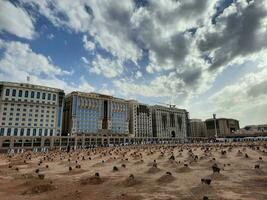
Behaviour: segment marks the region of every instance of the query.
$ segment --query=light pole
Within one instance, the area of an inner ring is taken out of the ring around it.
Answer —
[[[215,129],[215,138],[217,138],[218,137],[217,132],[216,119],[216,114],[213,114],[214,123]]]

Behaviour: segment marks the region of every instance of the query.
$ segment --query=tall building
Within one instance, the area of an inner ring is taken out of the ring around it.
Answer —
[[[153,137],[157,137],[161,138],[166,137],[184,138],[187,136],[188,128],[188,113],[186,110],[173,107],[167,107],[156,105],[152,107],[152,123]]]
[[[25,83],[0,82],[0,136],[51,136],[60,135],[61,131],[64,91],[59,89]]]
[[[205,122],[204,122],[200,119],[190,119],[190,133],[189,137],[205,137],[206,135],[207,129],[206,131],[206,126]]]
[[[239,130],[239,121],[234,119],[221,118],[217,118],[216,121],[216,130],[215,127],[215,123],[214,119],[207,119],[205,122],[207,130],[207,137],[215,137],[215,133],[217,130],[217,136],[220,137],[226,136],[231,134],[238,130]]]
[[[129,135],[129,113],[128,102],[122,99],[113,97],[111,96],[94,93],[72,92],[66,96],[65,101],[64,107],[63,126],[63,135],[81,134],[102,135]]]
[[[134,100],[130,100],[132,101],[129,101],[130,115],[130,132],[131,136],[136,137],[153,137],[152,130],[152,108],[149,106],[145,104],[140,103]]]

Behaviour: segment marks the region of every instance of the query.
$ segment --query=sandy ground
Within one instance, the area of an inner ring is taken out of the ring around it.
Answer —
[[[92,149],[71,151],[70,153],[58,151],[46,153],[37,153],[27,152],[12,156],[0,155],[0,200],[43,200],[47,199],[60,200],[88,199],[93,200],[137,200],[141,199],[152,200],[171,200],[175,199],[188,200],[200,200],[205,196],[209,199],[220,200],[232,199],[267,200],[267,143],[245,143],[206,145],[147,146],[139,146]],[[221,172],[213,172],[212,166]],[[212,181],[209,185],[207,180]]]

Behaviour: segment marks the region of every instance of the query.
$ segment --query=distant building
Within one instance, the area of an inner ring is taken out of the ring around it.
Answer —
[[[123,99],[116,98],[111,96],[94,93],[72,92],[66,96],[65,101],[64,109],[63,126],[63,135],[82,134],[86,134],[106,136],[111,135],[116,136],[125,135],[129,135],[129,111],[128,102]]]
[[[206,137],[207,132],[206,123],[200,119],[190,119],[190,133],[189,137]]]
[[[241,129],[240,130],[238,133],[243,134],[252,134],[263,133],[267,133],[267,124],[263,124],[259,125],[248,125]]]
[[[140,103],[134,100],[130,100],[132,101],[129,101],[130,115],[130,130],[131,136],[136,137],[151,137],[153,136],[152,131],[152,108],[149,106],[145,104]]]
[[[25,83],[0,82],[0,136],[51,136],[60,135],[61,131],[63,105],[64,91],[59,89]]]
[[[234,119],[221,118],[217,118],[216,121],[216,125],[217,133],[218,137],[226,136],[232,134],[238,130],[240,129],[239,126],[239,121]],[[215,124],[214,119],[207,119],[205,122],[207,130],[207,137],[215,137]]]
[[[167,107],[156,105],[152,107],[152,123],[153,137],[164,138],[162,137],[167,137],[184,138],[187,136],[188,126],[188,112],[185,110],[172,107]]]

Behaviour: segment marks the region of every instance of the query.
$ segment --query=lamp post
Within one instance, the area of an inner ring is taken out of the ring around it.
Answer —
[[[213,114],[214,123],[215,129],[215,138],[217,138],[218,137],[217,132],[216,118],[216,114]]]

